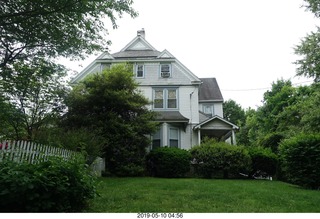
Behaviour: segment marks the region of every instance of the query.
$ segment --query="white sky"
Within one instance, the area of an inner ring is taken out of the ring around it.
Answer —
[[[225,101],[232,98],[244,108],[260,106],[263,98],[263,94],[270,87],[272,82],[278,79],[291,79],[294,84],[312,80],[295,76],[296,65],[292,64],[297,58],[294,54],[293,48],[306,34],[316,30],[316,23],[320,24],[311,12],[307,12],[301,6],[304,0],[196,0],[134,0],[133,8],[139,12],[139,16],[134,19],[126,15],[118,21],[119,29],[112,30],[110,23],[106,24],[109,31],[108,39],[113,42],[109,48],[111,54],[120,50],[136,36],[137,30],[144,28],[146,32],[146,40],[159,51],[166,49],[195,74],[199,77],[216,77]],[[67,63],[69,68],[80,71],[94,60],[98,56],[93,56],[81,62],[82,68],[77,62]]]

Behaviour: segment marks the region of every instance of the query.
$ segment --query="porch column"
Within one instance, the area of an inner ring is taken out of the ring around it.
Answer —
[[[202,144],[201,143],[201,131],[199,127],[198,132],[198,145]]]
[[[236,138],[234,129],[232,129],[232,144],[235,145],[236,145]]]
[[[164,146],[169,146],[168,143],[168,125],[165,121],[163,124],[163,125],[162,141],[163,141],[161,146],[163,147]]]

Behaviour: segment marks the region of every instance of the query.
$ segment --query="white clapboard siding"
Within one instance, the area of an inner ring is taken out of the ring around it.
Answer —
[[[5,159],[8,159],[12,161],[22,163],[20,162],[36,163],[47,160],[48,157],[60,157],[66,159],[68,159],[77,154],[76,152],[65,149],[48,146],[35,143],[28,141],[13,141],[7,140],[9,141],[0,141],[0,162]]]

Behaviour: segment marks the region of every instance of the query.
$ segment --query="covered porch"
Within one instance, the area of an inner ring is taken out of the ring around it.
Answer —
[[[198,145],[200,145],[202,139],[206,137],[218,139],[216,140],[220,141],[225,141],[229,139],[232,141],[230,142],[232,145],[236,145],[236,138],[235,133],[239,128],[239,127],[232,123],[226,120],[221,117],[216,115],[212,117],[205,120],[197,125],[192,129],[196,132],[197,132],[198,138]]]

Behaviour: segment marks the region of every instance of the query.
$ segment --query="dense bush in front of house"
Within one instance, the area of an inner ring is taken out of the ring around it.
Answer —
[[[0,162],[0,182],[1,186],[0,193],[0,212],[80,212],[86,208],[89,200],[95,197],[96,193],[95,184],[95,180],[90,174],[82,159],[77,159],[70,161],[66,161],[56,158],[37,164],[32,164],[24,163],[20,164],[9,161],[4,161]]]
[[[185,150],[177,148],[165,147],[161,147],[153,150],[148,154],[146,159],[147,165],[147,170],[151,176],[171,178],[183,177],[186,173],[190,171],[190,164],[191,156],[189,152]]]
[[[190,151],[193,161],[192,161],[196,174],[202,177],[209,178],[216,177],[223,173],[223,178],[229,178],[230,175],[237,177],[240,172],[247,170],[250,165],[251,161],[248,151],[244,147],[240,146],[234,146],[224,142],[217,142],[213,139],[209,139],[202,143],[201,145],[193,147]]]
[[[251,177],[253,176],[252,175],[258,171],[261,171],[265,173],[270,176],[271,176],[275,175],[277,171],[278,159],[277,155],[272,152],[270,148],[251,147],[248,149],[251,159],[252,163],[251,167],[251,171],[249,175]]]
[[[285,135],[282,133],[277,132],[273,132],[268,134],[260,141],[260,145],[264,147],[265,148],[269,148],[271,149],[273,153],[278,153],[278,148],[280,143],[284,138],[285,140]]]
[[[284,140],[280,145],[280,150],[279,150],[281,161],[281,167],[282,171],[285,175],[285,178],[290,182],[294,184],[302,186],[306,188],[316,189],[320,189],[320,134],[300,134],[300,135]]]

